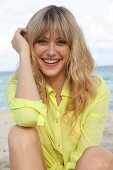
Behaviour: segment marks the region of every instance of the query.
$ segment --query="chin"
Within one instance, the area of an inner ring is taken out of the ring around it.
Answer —
[[[49,71],[51,70],[46,70],[42,71],[42,72],[44,76],[49,78],[56,77],[60,75],[60,71],[56,70],[57,71],[53,70]]]
[[[59,74],[57,73],[46,73],[48,72],[44,73],[43,72],[44,76],[52,78],[53,77],[57,76]]]

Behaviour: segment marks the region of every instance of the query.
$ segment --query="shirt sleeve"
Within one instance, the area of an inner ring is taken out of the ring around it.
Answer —
[[[85,115],[81,121],[81,128],[80,126],[81,131],[80,140],[79,138],[78,144],[74,151],[71,152],[70,156],[70,160],[67,164],[66,169],[74,169],[78,160],[79,160],[83,153],[85,149],[91,146],[98,146],[100,143],[102,137],[105,124],[105,121],[108,114],[108,110],[109,104],[110,94],[108,89],[104,82],[104,80],[101,86],[98,90],[97,92],[97,96],[94,102],[86,109],[86,113],[84,113]],[[85,121],[83,120],[84,118],[85,120]]]
[[[9,82],[9,83],[6,90],[6,96],[8,103],[9,107],[11,110],[11,119],[13,119],[19,126],[28,127],[33,127],[39,125],[44,125],[45,118],[46,116],[47,108],[45,104],[43,104],[42,100],[36,101],[20,98],[15,98],[16,87],[17,85],[17,80],[14,78],[12,78]]]

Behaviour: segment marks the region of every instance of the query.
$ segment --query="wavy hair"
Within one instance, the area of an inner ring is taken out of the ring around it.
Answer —
[[[30,46],[31,50],[31,60],[33,71],[34,78],[41,98],[44,103],[48,103],[48,96],[46,91],[45,84],[46,84],[44,76],[41,72],[36,62],[35,56],[33,48],[34,45],[40,37],[42,37],[49,32],[50,37],[51,36],[55,33],[58,33],[66,42],[69,46],[70,50],[70,55],[69,60],[66,67],[66,74],[70,89],[70,93],[71,93],[69,101],[67,105],[67,111],[70,110],[74,110],[74,114],[76,118],[86,107],[91,100],[95,97],[96,93],[96,86],[95,79],[93,75],[94,65],[94,61],[87,46],[85,41],[84,36],[80,28],[71,12],[64,7],[58,7],[54,5],[49,6],[45,7],[37,12],[30,20],[26,28],[27,28],[28,31],[26,36],[25,34],[26,39],[28,42]]]

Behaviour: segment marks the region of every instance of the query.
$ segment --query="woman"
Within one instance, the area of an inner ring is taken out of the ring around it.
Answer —
[[[46,170],[44,169],[53,170],[113,170],[113,154],[103,148],[98,146],[100,142],[102,135],[106,118],[108,113],[109,92],[103,79],[93,75],[94,63],[93,59],[87,47],[81,30],[72,14],[65,7],[49,6],[38,11],[30,20],[26,28],[18,28],[12,40],[12,45],[19,55],[20,59],[19,67],[15,75],[11,80],[8,86],[7,93],[8,102],[12,112],[11,116],[17,125],[12,128],[9,133],[9,146],[10,166],[11,170]]]

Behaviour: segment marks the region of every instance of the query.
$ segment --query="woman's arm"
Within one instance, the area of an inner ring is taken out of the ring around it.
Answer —
[[[19,28],[15,33],[15,34],[12,41],[12,45],[19,55],[20,59],[20,63],[18,73],[17,78],[13,77],[10,81],[7,88],[6,93],[7,100],[10,108],[11,110],[11,117],[19,126],[28,127],[33,127],[39,125],[44,125],[47,109],[45,104],[41,101],[33,76],[31,64],[30,59],[30,48],[26,40],[22,37],[21,33],[23,32],[27,32],[27,30],[25,29],[21,29]]]
[[[33,100],[40,100],[40,97],[34,80],[32,70],[30,58],[30,49],[29,45],[26,40],[25,40],[21,34],[21,33],[25,32],[26,34],[27,30],[26,29],[18,28],[14,35],[13,39],[12,40],[12,45],[13,47],[17,52],[19,54],[20,60],[19,68],[17,77],[18,79],[18,83],[17,85],[15,97],[17,98],[21,98]]]

